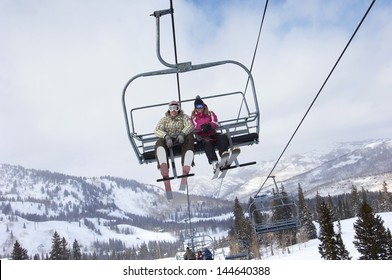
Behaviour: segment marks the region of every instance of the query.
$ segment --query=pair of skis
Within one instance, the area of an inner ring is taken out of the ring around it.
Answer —
[[[174,153],[172,148],[170,148],[169,151],[171,162],[173,174],[174,176],[171,177],[167,176],[157,180],[157,182],[163,181],[164,183],[165,190],[166,194],[166,198],[169,200],[173,199],[171,184],[170,180],[177,178],[181,178],[180,187],[180,191],[182,191],[186,190],[188,184],[187,182],[187,178],[195,175],[192,173],[190,173],[183,170],[183,174],[179,176],[177,176],[176,168],[175,163],[174,157]],[[167,175],[169,172],[169,170],[167,170]]]
[[[213,176],[212,179],[220,178],[221,179],[225,177],[228,171],[233,163],[237,158],[241,151],[239,147],[234,147],[231,152],[231,153],[227,151],[222,153],[221,158],[217,166]]]

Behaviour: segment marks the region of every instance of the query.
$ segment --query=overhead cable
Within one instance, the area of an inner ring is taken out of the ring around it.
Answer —
[[[292,140],[302,124],[307,115],[322,91],[324,87],[334,71],[352,41],[360,27],[370,11],[376,0],[373,0],[354,32],[335,63],[324,82],[313,100],[310,105],[294,132],[291,136],[288,142],[277,160],[263,183],[260,188],[255,195],[256,197],[272,174],[277,165],[286,151]]]

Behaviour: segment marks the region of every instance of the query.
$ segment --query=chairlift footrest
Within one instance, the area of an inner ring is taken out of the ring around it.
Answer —
[[[191,174],[181,175],[177,176],[177,178],[181,178],[194,176],[196,174],[193,173],[189,173]]]
[[[256,164],[256,161],[254,161],[252,162],[244,163],[239,165],[239,167],[242,167]]]
[[[255,164],[257,163],[254,161],[252,162],[251,162],[240,164],[237,166],[238,165],[234,165],[223,167],[221,168],[222,172],[224,170],[233,169],[238,167],[242,167]]]
[[[171,180],[172,180],[176,177],[169,177],[165,178],[161,178],[156,180],[158,182],[166,181]]]

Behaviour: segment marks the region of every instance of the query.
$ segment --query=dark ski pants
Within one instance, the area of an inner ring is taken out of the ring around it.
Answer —
[[[174,146],[173,149],[177,149],[177,146],[182,146],[180,147],[181,151],[181,164],[184,165],[184,158],[186,151],[190,150],[193,151],[194,151],[194,138],[192,133],[185,136],[184,143],[181,145],[177,144],[179,143],[174,142]],[[168,149],[164,140],[165,139],[160,138],[156,141],[155,146],[155,154],[156,152],[157,147],[162,146],[165,148],[167,157],[168,159],[169,155]],[[158,169],[159,167],[159,161],[158,163]],[[194,163],[192,163],[192,166],[194,166]],[[169,163],[169,159],[167,162]]]
[[[227,136],[223,134],[216,133],[208,138],[209,139],[202,139],[202,141],[204,148],[208,161],[210,164],[214,161],[218,161],[218,159],[215,150],[217,147],[220,157],[224,151],[228,151],[229,146],[229,142]]]

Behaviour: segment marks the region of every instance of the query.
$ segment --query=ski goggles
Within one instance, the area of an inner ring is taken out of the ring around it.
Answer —
[[[203,104],[199,104],[195,106],[197,107],[195,108],[199,109],[203,108]]]
[[[169,111],[179,111],[179,106],[175,105],[170,105],[169,107]]]

